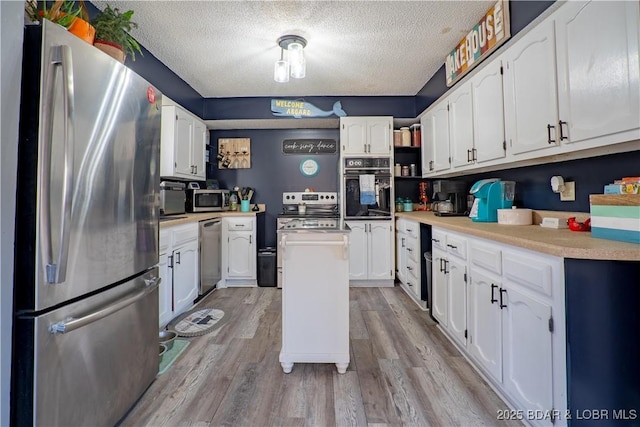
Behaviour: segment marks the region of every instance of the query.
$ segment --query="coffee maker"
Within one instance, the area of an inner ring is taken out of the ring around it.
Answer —
[[[466,184],[464,181],[448,180],[435,180],[432,185],[434,193],[434,206],[433,210],[436,216],[464,216],[468,214],[466,194]]]
[[[476,196],[469,216],[474,222],[497,222],[497,209],[508,209],[512,207],[515,193],[515,181],[502,181],[497,178],[491,178],[478,181],[471,187],[470,194]]]

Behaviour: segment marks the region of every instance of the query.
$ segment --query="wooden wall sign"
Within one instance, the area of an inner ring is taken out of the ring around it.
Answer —
[[[251,161],[250,138],[218,138],[218,150],[217,157],[219,169],[232,169],[251,168]]]
[[[506,41],[510,36],[510,24],[508,0],[498,0],[487,12],[484,16],[458,44],[449,54],[445,60],[446,76],[446,83],[449,88],[458,80],[477,65],[493,51]]]
[[[337,153],[337,142],[333,139],[288,139],[283,141],[282,146],[282,150],[284,154],[333,154]]]

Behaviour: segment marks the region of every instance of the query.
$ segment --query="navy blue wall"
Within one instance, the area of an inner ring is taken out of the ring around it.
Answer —
[[[554,163],[469,175],[457,179],[465,180],[469,187],[479,179],[494,178],[516,181],[516,206],[542,210],[552,210],[582,212],[589,212],[589,194],[603,194],[603,186],[625,176],[637,176],[640,163],[640,151],[635,151],[585,159]],[[576,202],[561,202],[559,194],[551,192],[550,178],[555,175],[560,175],[567,181],[576,181]]]
[[[202,117],[203,100],[202,96],[154,56],[143,46],[141,45],[142,55],[136,54],[135,62],[131,57],[127,56],[125,64],[136,73],[143,77],[152,84],[164,94],[182,106],[198,116]],[[93,19],[100,10],[89,2],[85,2],[90,19]],[[131,21],[136,22],[135,15],[135,11]],[[113,4],[111,8],[117,8],[118,4]],[[155,31],[163,31],[160,27]]]
[[[251,138],[251,169],[218,169],[216,162],[208,164],[207,177],[218,179],[221,187],[231,189],[235,186],[255,188],[255,193],[251,203],[265,203],[267,207],[265,222],[265,246],[276,246],[276,217],[282,210],[282,191],[302,191],[306,188],[313,188],[317,191],[338,191],[338,153],[327,155],[285,155],[282,151],[282,141],[286,139],[334,139],[339,142],[339,129],[275,129],[273,130],[256,130],[210,131],[210,159],[216,159],[218,138]],[[314,158],[319,164],[319,173],[312,177],[303,176],[299,170],[300,162],[308,158]]]

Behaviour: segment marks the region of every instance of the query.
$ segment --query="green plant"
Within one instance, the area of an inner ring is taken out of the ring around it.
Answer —
[[[137,23],[130,21],[134,11],[130,10],[124,13],[120,12],[118,8],[111,8],[108,4],[103,11],[99,12],[90,23],[95,27],[96,31],[95,39],[110,42],[119,45],[126,54],[130,54],[133,60],[135,60],[135,52],[142,54],[140,46],[135,39],[128,34],[131,29],[138,27]]]
[[[29,19],[33,22],[41,22],[43,18],[56,23],[68,29],[76,18],[80,16],[82,12],[82,7],[76,5],[76,2],[72,0],[58,0],[50,2],[50,7],[48,6],[46,1],[42,1],[39,6],[37,0],[27,0],[25,3],[25,11]]]

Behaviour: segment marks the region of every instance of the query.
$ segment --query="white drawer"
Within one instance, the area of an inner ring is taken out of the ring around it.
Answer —
[[[199,236],[199,230],[198,223],[189,223],[172,227],[168,229],[172,234],[172,243],[174,248],[185,243],[193,241],[197,241]]]
[[[437,247],[441,249],[445,250],[447,249],[446,244],[446,233],[443,232],[439,230],[433,229],[432,230],[432,239],[431,237],[433,247]]]
[[[467,245],[467,240],[459,236],[455,235],[447,234],[446,241],[446,248],[448,253],[455,255],[463,259],[466,259]]]
[[[505,251],[503,254],[504,277],[510,281],[519,284],[548,296],[552,295],[552,280],[553,262],[526,252]]]
[[[238,230],[249,231],[253,230],[254,218],[250,217],[227,217],[223,219],[227,224],[227,230]]]
[[[418,240],[414,238],[405,238],[405,248],[408,255],[408,259],[412,259],[414,261],[419,263],[421,254],[420,253],[420,245]]]
[[[499,247],[482,243],[472,240],[470,243],[469,254],[471,262],[474,265],[500,275],[502,274],[502,251]]]
[[[412,275],[416,277],[420,277],[420,264],[413,260],[409,258],[407,258],[406,272],[408,275]]]
[[[406,221],[405,219],[404,223],[404,227],[405,233],[411,237],[415,238],[419,238],[420,227],[419,223],[412,221]]]
[[[416,297],[420,298],[420,286],[421,286],[420,282],[413,274],[409,273],[406,277],[405,283],[407,286]]]

